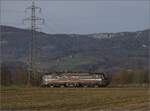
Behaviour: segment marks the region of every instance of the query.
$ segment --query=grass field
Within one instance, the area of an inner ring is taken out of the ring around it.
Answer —
[[[1,110],[27,110],[27,111],[31,110],[35,110],[62,111],[110,111],[112,110],[117,111],[115,110],[122,111],[134,110],[137,111],[146,111],[150,110],[149,104],[150,100],[149,99],[149,93],[147,88],[2,88],[0,92],[1,96]]]

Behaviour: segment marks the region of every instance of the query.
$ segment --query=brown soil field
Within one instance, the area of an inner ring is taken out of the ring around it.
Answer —
[[[129,110],[138,111],[150,111],[150,100],[149,96],[150,92],[147,88],[1,88],[0,93],[0,98],[1,102],[0,107],[1,105],[0,110],[24,110],[31,111],[29,110],[54,111],[131,111]]]

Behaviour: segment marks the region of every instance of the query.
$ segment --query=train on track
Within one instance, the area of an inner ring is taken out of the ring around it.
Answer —
[[[51,74],[47,73],[42,76],[42,81],[41,86],[52,87],[104,87],[108,86],[110,82],[108,78],[106,77],[104,73],[53,73]]]

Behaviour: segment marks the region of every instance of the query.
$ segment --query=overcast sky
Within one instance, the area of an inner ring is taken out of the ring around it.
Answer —
[[[42,12],[41,17],[45,18],[45,25],[42,26],[42,31],[49,33],[79,33],[83,34],[101,32],[113,32],[132,31],[143,30],[149,28],[150,23],[149,22],[150,17],[149,13],[149,1],[147,0],[136,1],[136,0],[131,1],[127,0],[110,0],[104,1],[100,0],[90,1],[56,1],[46,0],[42,1],[36,1],[36,5],[42,8]],[[31,5],[31,1],[20,1],[2,0],[1,3],[1,24],[6,25],[19,27],[24,28],[28,27],[27,26],[22,24],[22,19],[30,15],[30,12],[29,14],[25,14],[24,12],[25,8]]]

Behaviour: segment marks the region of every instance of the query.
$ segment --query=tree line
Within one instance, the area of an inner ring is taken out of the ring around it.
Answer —
[[[5,86],[16,85],[26,85],[39,86],[41,82],[41,74],[34,75],[30,75],[30,79],[28,79],[29,77],[29,73],[27,69],[28,68],[26,68],[22,65],[20,64],[8,65],[8,63],[6,64],[7,63],[2,63],[1,66],[0,80],[0,84]]]
[[[122,85],[127,84],[125,85],[130,84],[148,84],[149,82],[149,72],[145,70],[135,69],[137,70],[131,70],[121,69],[116,72],[118,73],[115,73],[112,77],[112,81],[111,79],[112,83],[112,84],[116,84],[117,86],[117,84]]]
[[[29,84],[33,86],[40,86],[41,82],[41,80],[42,74],[40,73],[35,75],[31,75],[30,78],[30,82],[28,79],[29,74],[25,67],[23,67],[23,66],[19,64],[18,66],[18,64],[13,67],[11,67],[6,64],[1,64],[1,66],[0,81],[1,85],[7,86],[12,85],[25,85]],[[148,71],[144,70],[133,70],[121,69],[116,72],[116,73],[112,75],[111,80],[111,84],[116,85],[133,84],[148,84],[149,82],[149,76]]]

